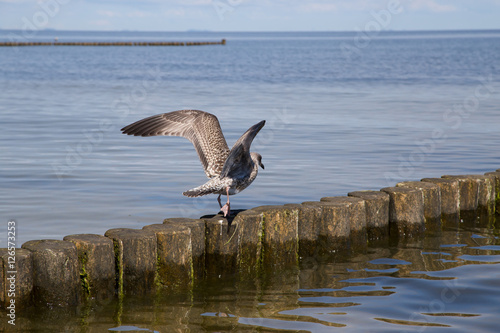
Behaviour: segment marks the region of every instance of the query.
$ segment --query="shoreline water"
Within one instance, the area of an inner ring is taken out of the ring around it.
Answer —
[[[482,175],[463,175],[424,179],[420,182],[402,182],[393,187],[384,188],[379,191],[355,191],[344,197],[324,197],[320,201],[276,206],[262,206],[243,211],[233,212],[234,216],[227,219],[220,215],[202,217],[198,219],[168,218],[161,223],[146,226],[141,229],[117,228],[108,230],[104,235],[90,234],[68,235],[62,240],[35,240],[27,242],[13,252],[8,249],[0,249],[2,285],[8,286],[13,275],[15,280],[15,298],[19,309],[33,305],[44,306],[78,306],[83,300],[153,294],[159,290],[188,291],[207,276],[216,276],[240,274],[247,278],[259,276],[267,266],[282,270],[299,266],[299,258],[325,256],[341,256],[365,251],[368,245],[387,242],[389,235],[401,242],[414,241],[428,234],[439,233],[443,228],[458,227],[464,219],[478,219],[478,223],[489,225],[500,207],[500,169]],[[0,292],[0,306],[8,311],[12,296]]]

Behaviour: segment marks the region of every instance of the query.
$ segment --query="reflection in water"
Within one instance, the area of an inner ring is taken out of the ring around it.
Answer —
[[[215,277],[199,284],[193,292],[188,294],[162,294],[147,298],[128,297],[99,304],[90,303],[77,309],[30,310],[19,315],[16,330],[27,331],[36,328],[40,331],[76,331],[87,332],[120,331],[179,332],[192,331],[222,332],[227,331],[250,332],[276,330],[329,332],[333,330],[382,332],[401,331],[434,332],[451,328],[455,331],[496,331],[498,324],[498,311],[500,305],[500,244],[498,229],[491,224],[487,227],[449,229],[437,235],[429,235],[424,238],[391,246],[371,246],[366,251],[345,257],[301,258],[301,268],[277,272],[271,269],[265,272],[257,279],[247,279],[241,276],[222,278]],[[397,240],[386,240],[385,243],[395,244]]]
[[[158,331],[151,330],[146,328],[141,328],[134,326],[118,326],[120,327],[110,328],[109,331],[114,332],[133,332],[142,331],[147,332],[158,333]]]

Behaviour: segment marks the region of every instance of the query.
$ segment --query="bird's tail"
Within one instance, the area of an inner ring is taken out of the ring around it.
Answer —
[[[183,195],[189,197],[197,197],[207,195],[212,193],[217,194],[224,190],[225,187],[215,178],[212,178],[204,184],[195,188],[183,192]]]

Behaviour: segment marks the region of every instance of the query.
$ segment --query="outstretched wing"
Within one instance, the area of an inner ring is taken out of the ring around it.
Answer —
[[[121,129],[124,134],[144,137],[164,135],[185,137],[194,145],[207,176],[209,178],[219,175],[229,154],[229,149],[223,134],[217,117],[207,112],[196,110],[181,110],[153,116],[140,120]]]
[[[240,173],[244,174],[247,171],[252,169],[252,162],[250,154],[250,147],[252,142],[255,137],[265,124],[265,120],[264,120],[254,125],[247,130],[237,141],[232,148],[221,172],[222,177],[234,175]]]

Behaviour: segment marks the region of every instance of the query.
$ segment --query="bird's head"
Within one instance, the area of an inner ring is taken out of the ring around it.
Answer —
[[[262,161],[262,156],[260,154],[253,152],[250,154],[252,159],[254,163],[258,165],[263,169],[265,169],[263,164]]]

